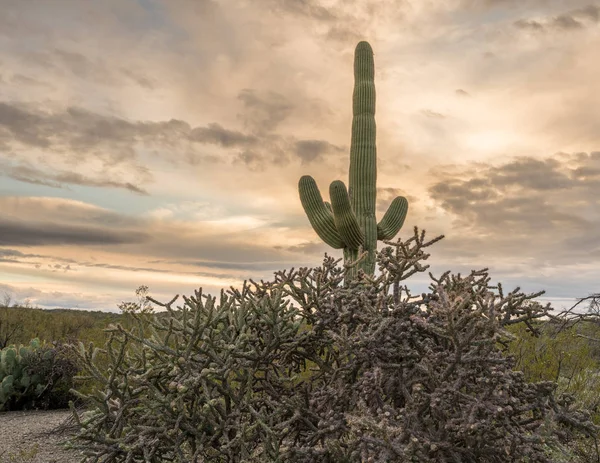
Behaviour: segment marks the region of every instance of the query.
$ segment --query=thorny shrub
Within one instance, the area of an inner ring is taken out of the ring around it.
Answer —
[[[548,449],[559,444],[544,425],[550,420],[558,427],[574,427],[589,433],[597,431],[584,413],[568,409],[563,401],[554,399],[552,382],[529,383],[513,368],[514,360],[502,352],[510,339],[505,326],[528,322],[546,315],[549,309],[532,300],[541,294],[505,293],[501,285],[491,286],[486,268],[464,277],[447,273],[432,279],[429,293],[413,297],[403,280],[428,268],[420,263],[430,256],[423,250],[442,237],[426,242],[424,233],[415,229],[414,236],[405,241],[391,242],[376,256],[381,276],[370,278],[360,271],[357,279],[345,284],[346,269],[326,254],[322,267],[277,272],[273,282],[245,282],[243,288],[221,292],[219,301],[198,291],[181,307],[150,300],[168,312],[140,318],[138,328],[108,327],[111,337],[104,349],[112,359],[109,371],[100,371],[93,362],[100,349],[81,345],[77,350],[82,367],[104,387],[83,398],[94,402],[85,412],[73,411],[79,430],[71,445],[86,452],[83,461],[106,462],[381,462],[549,462]]]

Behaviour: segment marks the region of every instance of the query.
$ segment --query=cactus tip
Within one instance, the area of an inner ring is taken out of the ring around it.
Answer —
[[[357,44],[356,49],[356,51],[363,50],[367,50],[373,53],[373,51],[371,45],[366,41],[361,41]]]

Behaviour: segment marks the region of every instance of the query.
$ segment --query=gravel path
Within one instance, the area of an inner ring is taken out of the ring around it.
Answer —
[[[82,459],[76,451],[65,449],[58,444],[67,438],[68,434],[55,432],[48,435],[43,433],[51,432],[66,420],[72,413],[68,410],[52,410],[50,411],[26,411],[0,412],[0,427],[2,434],[0,441],[0,463],[77,463]]]

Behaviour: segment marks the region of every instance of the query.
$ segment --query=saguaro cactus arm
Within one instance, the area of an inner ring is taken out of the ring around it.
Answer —
[[[335,249],[344,248],[344,262],[357,264],[349,267],[348,280],[352,279],[362,269],[367,275],[374,275],[375,267],[375,257],[378,240],[390,240],[395,236],[404,223],[408,208],[408,203],[405,197],[396,197],[380,222],[376,222],[376,198],[377,162],[375,110],[376,98],[374,79],[373,50],[367,42],[362,41],[356,46],[354,60],[354,88],[352,100],[352,126],[350,150],[350,164],[348,190],[342,181],[334,181],[330,186],[330,198],[331,204],[324,202],[314,179],[309,176],[303,176],[299,183],[300,198],[305,211],[313,228],[320,238]],[[366,253],[366,257],[358,262],[360,252]]]
[[[399,196],[394,199],[381,220],[377,225],[377,240],[389,240],[393,238],[401,228],[405,220],[408,209],[408,202],[405,197]]]
[[[324,202],[315,180],[310,175],[305,175],[300,178],[299,183],[299,193],[301,202],[307,216],[314,230],[323,241],[334,249],[340,249],[346,246],[336,227],[332,210],[332,206]]]
[[[331,182],[330,189],[330,196],[334,219],[336,228],[345,244],[349,249],[357,249],[364,244],[364,235],[360,228],[359,224],[351,206],[349,196],[344,183],[339,180]]]

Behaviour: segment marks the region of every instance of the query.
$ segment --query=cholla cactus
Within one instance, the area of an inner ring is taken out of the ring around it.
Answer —
[[[73,407],[73,418],[79,429],[71,440],[72,447],[83,451],[87,462],[267,463],[380,462],[550,463],[558,460],[545,454],[558,431],[541,428],[552,419],[561,433],[570,427],[594,437],[599,430],[584,414],[553,399],[553,382],[527,383],[523,374],[514,370],[514,360],[502,353],[500,346],[511,341],[504,327],[547,317],[549,308],[532,300],[542,293],[504,292],[501,285],[491,286],[486,268],[464,277],[447,273],[432,281],[429,293],[413,297],[407,286],[397,284],[412,274],[427,271],[428,247],[441,238],[428,241],[416,230],[412,238],[376,253],[382,277],[356,285],[344,285],[344,271],[333,258],[326,256],[322,267],[276,272],[274,281],[245,282],[241,289],[223,290],[219,298],[197,292],[179,307],[150,300],[167,311],[146,317],[134,312],[132,316],[148,327],[151,337],[139,336],[140,330],[109,326],[110,339],[105,347],[110,363],[101,370],[93,361],[99,348],[80,346],[77,351],[85,374],[92,374],[102,386],[88,394],[77,393],[91,408],[82,414]]]
[[[349,189],[339,179],[330,184],[331,203],[324,202],[315,181],[311,176],[305,175],[299,180],[299,194],[304,209],[314,230],[324,242],[336,249],[344,249],[345,264],[350,264],[358,259],[362,251],[366,253],[366,258],[350,269],[350,280],[361,267],[369,275],[374,275],[377,240],[391,240],[403,225],[408,209],[408,203],[405,197],[396,197],[379,223],[376,222],[376,180],[377,174],[376,155],[375,93],[373,52],[371,46],[362,40],[357,46],[355,52],[354,69],[355,83],[353,97],[353,114],[350,156]]]

